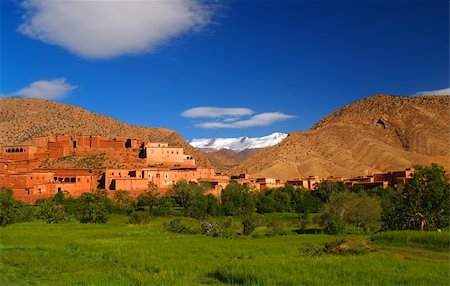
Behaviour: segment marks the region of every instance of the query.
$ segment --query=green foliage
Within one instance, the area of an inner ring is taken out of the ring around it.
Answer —
[[[300,213],[318,213],[323,206],[324,202],[320,199],[318,195],[314,193],[314,191],[300,189],[300,202],[296,205],[296,209],[295,210]]]
[[[288,233],[288,232],[285,227],[285,226],[281,221],[274,219],[269,219],[267,223],[268,235],[283,235]]]
[[[3,226],[14,223],[28,221],[34,219],[34,212],[30,206],[26,205],[19,201],[14,199],[13,195],[13,191],[10,189],[0,189],[0,226]]]
[[[338,234],[343,232],[345,228],[345,223],[351,224],[368,232],[370,226],[376,224],[381,218],[381,207],[378,199],[365,196],[361,196],[347,192],[337,192],[332,195],[324,206],[319,217],[319,223],[323,228],[326,233],[333,234]]]
[[[310,222],[309,214],[307,213],[301,213],[299,217],[299,230],[302,232],[304,232],[306,228],[306,227]]]
[[[63,203],[57,193],[54,199],[42,199],[37,202],[38,213],[38,217],[43,220],[47,223],[51,224],[52,223],[63,223],[69,220],[68,214],[65,212]],[[58,203],[59,200],[61,203]]]
[[[162,196],[158,194],[154,194],[153,192],[147,192],[143,194],[140,194],[134,201],[133,211],[145,211],[153,215],[160,216],[166,216],[172,214],[172,208],[174,205],[174,201],[172,197],[168,196]]]
[[[197,233],[197,231],[190,227],[179,218],[175,218],[177,219],[172,220],[167,224],[165,225],[165,229],[170,232],[188,234],[193,234]]]
[[[344,182],[338,181],[323,181],[319,183],[316,183],[314,187],[315,193],[323,202],[328,202],[333,195],[337,193],[342,193],[347,192],[349,191],[347,187]]]
[[[324,247],[322,246],[317,245],[309,243],[304,243],[299,249],[299,256],[314,257],[320,256],[324,254]]]
[[[183,208],[186,215],[191,216],[197,218],[203,218],[208,215],[209,199],[204,195],[208,189],[209,185],[197,184],[191,184],[185,180],[181,180],[175,183],[172,190],[175,196],[177,203]]]
[[[221,222],[221,221],[210,219],[206,219],[202,221],[199,223],[200,231],[202,234],[213,237],[217,237],[230,238],[235,236],[235,235],[232,218],[227,218],[226,220]]]
[[[247,236],[250,235],[255,230],[256,226],[256,221],[254,215],[250,214],[244,214],[241,219],[242,224],[243,228],[243,234]]]
[[[76,215],[77,219],[82,223],[105,223],[109,218],[108,206],[111,204],[108,202],[107,197],[102,196],[102,191],[99,196],[91,193],[83,193],[78,199],[79,203]]]
[[[149,212],[147,211],[133,211],[129,214],[128,219],[128,223],[131,224],[148,224],[150,221],[151,220],[151,216]]]
[[[227,186],[221,193],[221,198],[223,211],[224,215],[228,216],[232,216],[246,214],[255,212],[256,203],[254,196],[247,185],[242,185],[237,182],[232,180]]]
[[[114,205],[114,210],[116,213],[127,214],[132,211],[132,210],[134,206],[134,201],[129,192],[125,190],[118,190],[114,193],[112,201]]]
[[[366,245],[364,241],[358,240],[349,241],[344,239],[340,239],[338,240],[332,241],[325,244],[324,251],[324,252],[328,254],[345,255],[356,255],[366,253],[370,251],[370,250]]]
[[[387,206],[383,218],[383,228],[388,230],[425,229],[440,229],[449,225],[450,186],[444,168],[436,164],[432,164],[430,167],[416,166],[412,181],[406,185],[402,193],[392,198],[391,204]]]

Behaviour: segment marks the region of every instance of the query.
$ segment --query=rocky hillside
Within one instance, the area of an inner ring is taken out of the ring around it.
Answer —
[[[450,96],[434,96],[412,97],[380,95],[374,95],[343,107],[324,118],[308,131],[291,133],[288,137],[279,144],[262,151],[244,161],[234,169],[233,173],[245,172],[258,175],[281,178],[289,178],[312,175],[327,176],[331,175],[340,176],[355,176],[385,171],[402,169],[417,164],[429,164],[435,161],[450,170],[450,147],[449,142],[450,121],[449,114]]]
[[[56,134],[85,135],[95,134],[104,136],[108,138],[115,138],[119,137],[134,138],[149,142],[167,142],[171,145],[184,147],[186,153],[193,154],[200,166],[210,166],[210,162],[203,153],[197,151],[185,141],[181,135],[173,130],[161,128],[153,128],[130,125],[103,115],[91,112],[75,106],[42,99],[24,98],[4,98],[0,100],[0,146],[4,145],[30,143],[35,136]]]
[[[204,152],[206,156],[217,171],[227,174],[231,174],[230,171],[234,168],[238,166],[240,162],[256,154],[265,148],[253,148],[251,149],[245,149],[241,151],[237,151],[228,149],[222,149],[218,151],[204,151],[204,149],[198,149],[203,152]]]

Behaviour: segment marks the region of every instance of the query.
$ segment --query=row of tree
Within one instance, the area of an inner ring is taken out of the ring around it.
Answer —
[[[366,190],[359,188],[350,191],[344,183],[327,181],[317,184],[313,191],[287,185],[281,188],[269,189],[264,192],[255,192],[248,186],[232,181],[222,192],[220,198],[208,194],[209,185],[195,184],[184,181],[177,182],[165,197],[153,192],[148,192],[133,198],[127,191],[117,190],[111,200],[106,190],[98,190],[94,193],[86,193],[77,198],[70,197],[67,193],[59,192],[54,198],[37,200],[36,206],[26,205],[14,199],[11,190],[0,191],[0,225],[40,218],[49,223],[55,223],[67,221],[69,217],[74,217],[82,223],[94,222],[99,223],[106,222],[112,212],[128,215],[132,223],[147,221],[150,216],[181,214],[196,218],[204,218],[208,216],[247,216],[254,213],[293,212],[299,213],[304,226],[308,223],[309,213],[317,213],[315,220],[327,233],[340,233],[348,223],[364,230],[370,230],[381,223],[384,230],[405,229],[434,229],[449,226],[449,185],[444,168],[434,164],[430,167],[417,166],[412,181],[403,187],[385,189],[381,188]]]

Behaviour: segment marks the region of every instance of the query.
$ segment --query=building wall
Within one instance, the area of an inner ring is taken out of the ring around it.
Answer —
[[[28,145],[18,145],[14,146],[6,146],[2,147],[2,158],[6,160],[27,160],[34,159],[38,149],[37,147]]]

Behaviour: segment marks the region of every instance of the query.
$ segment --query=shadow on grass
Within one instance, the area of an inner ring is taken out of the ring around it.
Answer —
[[[294,230],[292,231],[298,234],[318,234],[322,233],[321,229],[307,229],[303,230],[297,229],[298,230]]]
[[[229,271],[222,269],[217,269],[207,274],[207,277],[212,278],[223,283],[235,285],[258,285],[260,284],[257,278],[254,274],[248,273],[232,273]]]

